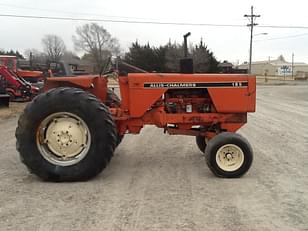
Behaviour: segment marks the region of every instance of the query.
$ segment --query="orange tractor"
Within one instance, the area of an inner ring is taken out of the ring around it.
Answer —
[[[104,76],[91,76],[48,78],[45,87],[45,92],[37,96],[26,108],[24,112],[20,117],[16,131],[17,147],[23,162],[29,169],[33,173],[45,180],[56,181],[74,181],[87,180],[99,174],[107,165],[111,159],[115,149],[126,134],[138,134],[144,125],[155,125],[171,135],[188,135],[196,137],[196,142],[200,150],[204,152],[207,164],[212,172],[217,176],[229,178],[239,177],[246,173],[252,164],[253,156],[253,151],[247,140],[235,132],[247,122],[247,112],[255,112],[256,90],[256,81],[254,76],[239,74],[172,74],[150,73],[134,73],[125,75],[118,75],[119,90],[121,100],[107,85],[108,80]]]
[[[17,58],[16,56],[0,55],[0,65],[6,66],[8,69],[27,81],[32,83],[33,82],[43,81],[43,72],[40,71],[24,70],[17,67]]]

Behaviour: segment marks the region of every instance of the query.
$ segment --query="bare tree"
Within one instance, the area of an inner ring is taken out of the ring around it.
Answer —
[[[26,49],[24,53],[24,54],[27,59],[35,62],[46,63],[47,59],[47,58],[46,54],[34,48],[30,49]]]
[[[120,51],[119,43],[117,39],[111,36],[111,35],[104,27],[99,25],[95,23],[87,24],[76,28],[76,36],[73,36],[74,45],[77,50],[86,52],[96,65],[98,71],[102,70],[106,63],[106,62],[111,55],[118,55]]]
[[[46,54],[45,53],[33,48],[31,49],[29,49],[25,50],[24,54],[27,59],[29,60],[29,64],[30,68],[33,68],[42,65],[46,64],[48,58]]]
[[[63,55],[65,50],[65,46],[64,42],[59,36],[55,35],[45,35],[43,39],[42,38],[42,43],[44,50],[46,53],[49,60],[55,62],[59,61]]]

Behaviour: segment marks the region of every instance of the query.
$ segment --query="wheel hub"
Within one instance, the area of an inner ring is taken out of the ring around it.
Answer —
[[[231,153],[228,153],[225,155],[228,161],[232,160],[233,157]]]
[[[72,136],[68,131],[64,132],[66,131],[61,131],[60,134],[57,134],[58,138],[57,142],[61,145],[63,146],[67,146],[71,144],[72,140]]]
[[[70,113],[62,112],[64,113],[56,113],[51,115],[44,119],[40,126],[39,133],[39,141],[43,140],[43,142],[39,142],[38,146],[44,158],[53,163],[57,162],[55,163],[62,165],[70,165],[79,161],[85,156],[89,148],[90,144],[90,134],[89,130],[87,126],[83,120],[77,116]]]
[[[227,144],[219,148],[216,154],[216,162],[217,164],[222,170],[230,172],[231,171],[235,171],[239,169],[242,165],[244,162],[244,154],[242,150],[239,146],[232,144]]]

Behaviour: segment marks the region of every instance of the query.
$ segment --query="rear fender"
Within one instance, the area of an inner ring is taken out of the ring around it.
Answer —
[[[81,77],[75,76],[77,77],[57,77],[47,78],[46,83],[45,81],[44,91],[48,91],[50,89],[60,87],[73,87],[82,89],[93,94],[104,103],[106,101],[107,89],[107,79],[102,77],[96,76],[79,76]]]

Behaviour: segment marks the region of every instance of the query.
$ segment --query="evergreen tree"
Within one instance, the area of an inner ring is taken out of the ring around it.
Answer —
[[[204,43],[202,39],[201,38],[199,45],[196,45],[193,50],[192,52],[192,56],[194,61],[194,71],[197,73],[215,73],[219,72],[219,70],[218,66],[219,62],[216,59],[213,54],[214,53],[210,51]]]
[[[136,40],[131,46],[125,56],[124,60],[128,63],[132,65],[136,66],[149,72],[180,72],[180,59],[184,57],[183,47],[182,45],[175,43],[168,42],[165,46],[155,47],[150,45],[149,43],[145,45],[140,45]],[[194,60],[194,71],[197,73],[218,73],[219,71],[218,65],[219,63],[212,52],[210,51],[201,39],[200,44],[192,48],[190,52],[191,56]]]
[[[4,55],[15,56],[19,59],[24,59],[23,55],[18,51],[16,51],[18,50],[14,51],[11,49],[10,51],[6,51],[0,50],[0,55]]]
[[[165,64],[167,73],[168,72],[179,72],[180,68],[180,60],[183,56],[184,54],[183,50],[183,46],[178,44],[175,42],[172,44],[169,40],[169,42],[166,46],[165,44],[166,54],[166,64]]]
[[[148,42],[148,44],[142,46],[137,41],[133,43],[132,42],[132,46],[129,49],[129,51],[125,56],[124,60],[128,63],[143,69],[149,72],[164,72],[166,68],[165,67],[165,48],[163,47],[151,47]]]

